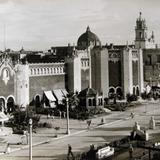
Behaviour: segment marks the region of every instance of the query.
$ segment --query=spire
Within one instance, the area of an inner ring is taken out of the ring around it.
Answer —
[[[142,12],[139,12],[139,20],[142,20]]]
[[[90,27],[88,25],[87,28],[86,32],[89,32],[90,31]]]

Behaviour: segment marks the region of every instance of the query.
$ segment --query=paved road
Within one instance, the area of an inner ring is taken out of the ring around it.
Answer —
[[[135,121],[137,121],[142,127],[147,128],[148,128],[149,121],[150,117],[154,115],[156,119],[156,120],[160,120],[160,108],[159,110],[160,105],[158,104],[151,104],[153,103],[147,104],[147,103],[143,105],[125,112],[116,112],[106,117],[105,116],[106,124],[102,126],[98,126],[97,128],[91,129],[88,131],[80,131],[79,134],[75,134],[71,136],[63,138],[64,139],[55,140],[45,144],[33,147],[33,160],[48,160],[63,159],[62,157],[67,154],[67,144],[71,144],[72,147],[74,152],[81,152],[87,149],[89,149],[90,144],[95,144],[99,145],[108,142],[112,141],[113,139],[117,139],[125,135],[129,135],[133,125],[134,125]],[[24,149],[19,151],[18,151],[8,154],[0,156],[0,160],[28,160],[28,149]],[[135,112],[135,117],[132,119],[129,117],[131,112]],[[99,123],[96,121],[101,121],[96,119],[95,121],[93,120],[94,125]],[[160,132],[159,128],[153,131],[156,132]],[[148,133],[152,132],[149,129]]]

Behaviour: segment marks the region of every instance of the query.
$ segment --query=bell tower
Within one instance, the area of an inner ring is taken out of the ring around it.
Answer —
[[[142,19],[142,14],[140,11],[139,15],[139,19],[138,17],[136,21],[135,34],[135,48],[139,48],[143,49],[146,48],[147,34],[147,28],[145,19]]]

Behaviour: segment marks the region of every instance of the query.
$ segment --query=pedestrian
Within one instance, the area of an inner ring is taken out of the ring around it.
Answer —
[[[66,113],[67,112],[63,111],[63,118],[66,118]]]
[[[62,112],[59,110],[59,118],[61,119]]]
[[[87,126],[88,130],[90,129],[91,121],[92,120],[87,120],[87,122],[88,128]]]
[[[103,126],[104,122],[104,118],[101,118],[101,123]]]
[[[134,113],[132,111],[131,113],[131,117],[133,120],[134,116]]]
[[[129,156],[131,160],[133,157],[133,148],[132,144],[130,144],[129,149]]]
[[[69,158],[71,155],[73,160],[74,160],[74,156],[72,150],[72,148],[70,144],[68,144],[68,150],[67,159],[69,160],[71,158]]]

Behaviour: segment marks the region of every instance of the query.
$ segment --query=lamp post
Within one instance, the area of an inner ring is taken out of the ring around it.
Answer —
[[[29,160],[32,160],[32,119],[29,119]]]
[[[66,107],[67,111],[67,129],[66,134],[70,135],[68,134],[70,134],[69,125],[69,111],[68,98],[66,98],[66,105],[67,109]]]

